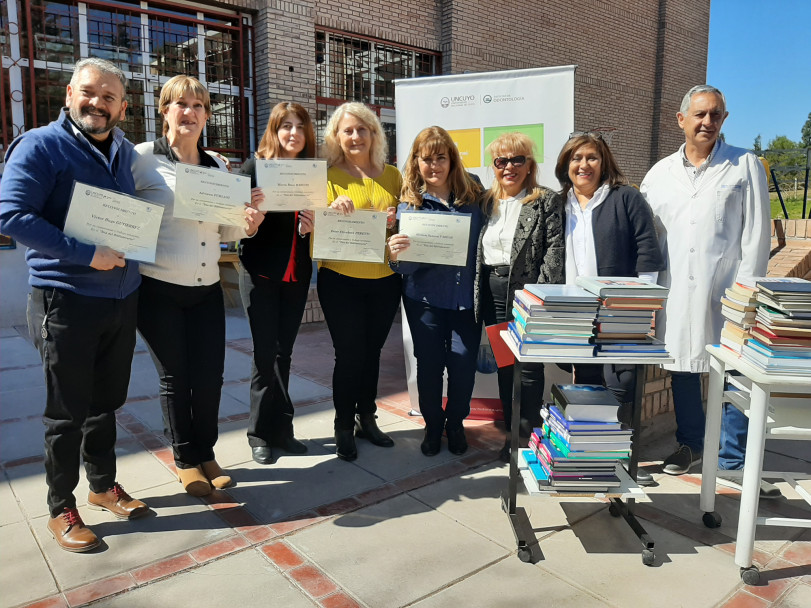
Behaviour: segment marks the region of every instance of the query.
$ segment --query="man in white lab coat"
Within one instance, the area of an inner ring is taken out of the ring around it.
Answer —
[[[714,87],[699,84],[685,95],[676,118],[685,135],[685,144],[675,153],[658,162],[646,175],[640,188],[653,211],[667,269],[659,274],[659,282],[670,288],[669,297],[656,322],[657,337],[663,339],[675,361],[663,367],[672,371],[672,388],[677,427],[678,449],[664,461],[664,472],[673,475],[684,474],[702,458],[705,421],[701,393],[701,374],[708,371],[708,356],[704,345],[718,343],[723,322],[720,299],[726,289],[738,280],[766,274],[770,245],[770,207],[767,179],[762,165],[753,153],[729,145],[718,139],[727,113],[724,95]],[[719,466],[728,469],[742,469],[746,434],[746,418],[732,406],[725,406]]]

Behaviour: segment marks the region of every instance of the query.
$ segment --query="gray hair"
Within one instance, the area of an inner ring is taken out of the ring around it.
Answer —
[[[720,90],[712,86],[705,84],[701,85],[697,85],[691,88],[686,94],[681,102],[680,111],[681,114],[687,114],[693,97],[698,94],[715,94],[721,99],[724,112],[726,111],[726,102],[725,97]]]
[[[70,82],[71,86],[75,88],[79,73],[86,68],[92,68],[102,73],[115,76],[121,82],[125,95],[127,90],[127,79],[123,71],[114,64],[106,60],[96,57],[88,57],[80,60],[76,63],[74,69]]]

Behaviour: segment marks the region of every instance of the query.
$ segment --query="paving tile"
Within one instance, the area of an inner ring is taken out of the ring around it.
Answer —
[[[224,371],[224,381],[228,383],[233,382],[241,382],[250,380],[251,360],[251,356],[231,348],[226,348]]]
[[[0,546],[2,550],[0,573],[0,604],[3,608],[37,600],[48,597],[58,591],[54,578],[51,574],[27,522],[16,522],[0,527]]]
[[[806,608],[811,605],[811,585],[807,584],[798,584],[791,589],[781,600],[780,604],[780,608]]]
[[[132,496],[142,499],[149,495],[144,491],[174,481],[170,486],[172,492],[182,492],[182,487],[175,481],[175,477],[157,460],[134,441],[116,443],[117,479]],[[7,474],[24,513],[30,518],[43,516],[48,514],[46,502],[47,487],[45,483],[43,462],[8,468]],[[89,488],[85,475],[82,469],[79,483],[74,493],[79,507],[85,506]]]
[[[263,543],[275,537],[276,533],[267,526],[261,526],[241,533],[249,543],[255,545]]]
[[[249,546],[246,540],[240,536],[230,537],[192,551],[190,554],[197,562],[201,564],[245,548]]]
[[[83,584],[137,569],[144,565],[234,536],[233,530],[225,527],[221,519],[199,500],[177,491],[179,487],[175,482],[139,493],[139,497],[145,500],[154,513],[132,521],[115,520],[107,513],[80,508],[83,519],[103,541],[101,549],[83,554],[73,554],[61,550],[51,538],[46,529],[47,517],[33,519],[31,523],[61,588],[70,589]]]
[[[384,483],[378,478],[350,463],[339,460],[333,454],[325,452],[318,444],[308,442],[311,451],[305,456],[282,457],[274,465],[266,466],[250,461],[238,466],[230,466],[229,471],[236,483],[235,487],[228,489],[228,494],[252,513],[260,524],[279,522],[292,515],[317,508],[371,489]],[[242,449],[247,450],[247,444]]]
[[[67,608],[68,604],[62,595],[56,595],[45,599],[32,603],[26,605],[25,608]]]
[[[646,567],[641,562],[641,544],[623,518],[612,518],[606,510],[602,510],[566,529],[549,536],[539,544],[545,559],[538,566],[561,578],[586,589],[606,602],[618,606],[642,606],[650,604],[651,590],[655,589],[659,597],[678,597],[680,605],[695,608],[714,606],[734,589],[740,581],[738,571],[728,556],[711,548],[701,545],[649,522],[641,522],[655,544],[655,567]],[[618,573],[627,578],[634,584],[616,584]]]
[[[127,402],[119,411],[130,415],[145,425],[148,430],[153,433],[159,435],[163,434],[164,427],[162,413],[159,400],[158,398]]]
[[[299,406],[307,404],[331,399],[332,392],[330,387],[307,379],[297,374],[293,373],[290,377],[288,390],[294,406]],[[238,384],[226,385],[222,391],[226,393],[245,404],[246,409],[249,403],[249,381]]]
[[[222,391],[221,396],[219,410],[219,418],[225,418],[232,416],[243,415],[247,416],[249,412],[249,407],[247,404],[247,394],[248,392],[247,383],[239,383],[236,387],[241,389],[245,394],[245,399],[241,400],[236,398],[224,390]]]
[[[361,605],[344,592],[337,592],[320,599],[319,602],[323,608],[361,608]]]
[[[296,582],[311,596],[315,598],[319,598],[334,592],[339,588],[322,572],[316,568],[310,565],[303,565],[289,571],[287,575]]]
[[[226,308],[226,341],[248,339],[251,337],[250,328],[248,321],[241,306],[240,307]]]
[[[262,546],[260,549],[264,555],[268,557],[273,564],[283,572],[302,565],[305,563],[305,559],[290,547],[288,543],[284,541],[277,541]]]
[[[141,585],[176,573],[190,568],[196,566],[197,562],[188,554],[183,554],[176,557],[166,559],[156,563],[135,570],[131,573],[137,584]]]
[[[786,560],[799,565],[811,566],[811,541],[797,540],[789,545],[781,552],[781,556]]]
[[[411,496],[511,551],[516,550],[516,543],[508,518],[502,510],[501,495],[507,488],[507,469],[499,462],[410,492]],[[541,497],[530,497],[519,494],[517,504],[525,509],[539,539],[556,530],[567,526],[606,508],[605,504],[595,499],[581,498],[560,499]]]
[[[301,590],[291,583],[259,554],[255,551],[247,551],[214,561],[200,567],[130,591],[122,595],[94,604],[94,608],[150,608],[192,605],[196,608],[221,608],[225,605],[250,607],[264,605],[288,608],[313,607],[312,603]]]
[[[38,352],[34,346],[27,337],[23,337],[15,332],[14,335],[7,336],[3,336],[3,346],[0,350],[0,370],[11,368],[20,368],[30,366],[38,366],[42,363]]]
[[[433,595],[414,604],[414,608],[456,608],[460,606],[513,606],[517,607],[535,604],[560,608],[590,608],[607,607],[609,604],[595,597],[587,591],[551,575],[535,565],[524,563],[512,555],[452,584]],[[532,601],[533,594],[538,601]],[[446,558],[454,559],[453,555]]]
[[[36,386],[44,386],[44,378],[42,368],[40,364],[35,364],[15,369],[5,369],[0,372],[0,387],[2,387],[3,394],[20,389]],[[5,347],[6,340],[3,340],[3,347]]]
[[[719,605],[725,608],[767,608],[770,604],[767,602],[750,594],[743,590],[739,590],[725,602]]]
[[[0,527],[13,523],[20,522],[24,520],[23,514],[9,483],[3,474],[0,483]]]
[[[134,586],[134,581],[129,574],[123,574],[121,575],[94,582],[71,591],[66,592],[65,595],[70,606],[81,606],[98,599],[110,596],[130,588]]]
[[[399,606],[412,602],[444,587],[447,583],[503,557],[506,551],[444,515],[433,510],[413,498],[403,495],[301,531],[286,539],[296,550],[305,555],[324,571],[341,587],[368,606]],[[430,534],[414,532],[430,530]],[[440,546],[436,539],[444,539]]]
[[[46,397],[46,390],[44,385],[34,385],[12,390],[0,389],[0,420],[7,421],[7,420],[33,417],[40,419],[45,408]],[[2,387],[2,379],[0,379],[0,387]]]
[[[32,456],[42,455],[44,450],[44,427],[41,419],[32,417],[11,422],[7,421],[0,425],[0,461],[7,462]]]
[[[786,571],[791,572],[796,568],[790,563],[780,558],[777,558],[770,561],[761,571],[760,584],[754,586],[746,585],[745,590],[755,596],[772,603],[796,582],[789,574],[785,574]]]

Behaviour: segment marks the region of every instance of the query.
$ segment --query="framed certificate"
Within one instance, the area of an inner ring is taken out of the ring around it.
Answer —
[[[123,253],[127,259],[154,263],[159,230],[164,209],[161,205],[155,204],[121,193],[75,182],[63,232],[68,236],[89,244],[106,246]]]
[[[382,263],[385,259],[387,213],[383,211],[360,210],[347,215],[332,209],[323,209],[315,212],[313,238],[313,259]]]
[[[251,182],[248,176],[229,173],[225,171],[181,163],[177,163],[173,217],[226,225],[245,226],[244,208],[251,200]]]
[[[263,160],[257,159],[255,164],[257,185],[262,189],[265,195],[265,200],[259,209],[263,211],[295,211],[309,209],[321,209],[327,207],[327,167],[325,159],[275,159]]]
[[[457,266],[465,266],[467,262],[468,245],[470,228],[470,215],[466,214],[445,212],[428,212],[416,210],[403,210],[400,215],[399,233],[409,236],[410,246],[404,252],[398,255],[398,261],[406,261]]]

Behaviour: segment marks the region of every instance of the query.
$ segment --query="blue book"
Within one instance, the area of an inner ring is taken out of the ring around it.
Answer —
[[[580,287],[572,285],[556,284],[526,284],[524,289],[539,298],[545,303],[556,303],[593,304],[596,308],[599,303],[599,298],[593,294]]]
[[[542,411],[542,415],[548,413],[554,420],[568,432],[597,431],[618,431],[622,430],[622,424],[619,422],[579,421],[567,420],[563,414],[557,406],[552,405]]]

